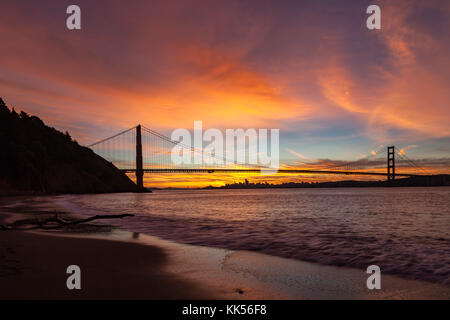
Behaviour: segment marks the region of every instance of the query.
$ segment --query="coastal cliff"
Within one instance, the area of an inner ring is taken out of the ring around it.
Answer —
[[[68,132],[64,133],[45,125],[43,121],[35,116],[30,116],[24,112],[18,113],[13,109],[11,111],[0,97],[0,195],[43,194],[72,193],[136,192],[138,188],[125,174],[121,172],[111,163],[94,153],[91,149],[81,146],[71,138]]]

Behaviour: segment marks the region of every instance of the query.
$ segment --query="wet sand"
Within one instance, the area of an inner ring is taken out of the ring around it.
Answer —
[[[228,250],[179,244],[154,237],[120,230],[105,233],[57,234],[46,232],[0,231],[0,299],[450,299],[450,287],[422,281],[404,279],[394,276],[382,275],[382,290],[368,290],[366,286],[367,275],[364,270],[321,265],[271,256],[253,252]],[[68,290],[66,286],[66,267],[73,264],[80,266],[82,275],[82,290]],[[4,220],[5,214],[0,214],[0,219]],[[13,215],[8,220],[18,218]]]
[[[201,288],[193,282],[163,271],[163,268],[167,261],[167,256],[160,248],[132,243],[94,239],[72,238],[37,234],[19,231],[7,231],[0,234],[0,299],[205,299],[214,298],[213,294]],[[66,286],[66,268],[73,263],[81,267],[81,290],[68,290]]]

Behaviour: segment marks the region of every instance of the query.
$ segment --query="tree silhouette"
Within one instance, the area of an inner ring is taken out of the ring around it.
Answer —
[[[45,125],[43,121],[35,116],[31,116],[22,110],[19,115],[14,109],[9,109],[0,97],[0,165],[2,169],[0,173],[0,194],[59,193],[76,193],[99,192],[130,191],[136,191],[134,183],[124,174],[119,171],[115,166],[94,153],[91,149],[81,146],[72,140],[69,132],[63,133]]]

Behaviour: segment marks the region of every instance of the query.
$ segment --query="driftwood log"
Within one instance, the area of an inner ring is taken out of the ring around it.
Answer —
[[[118,218],[131,217],[135,215],[131,214],[107,215],[98,215],[83,219],[71,220],[66,220],[59,218],[56,213],[55,216],[40,220],[41,219],[25,219],[16,221],[9,225],[0,225],[0,231],[13,230],[19,229],[20,226],[29,225],[33,226],[36,228],[43,228],[47,225],[51,223],[55,223],[61,226],[68,226],[83,223],[89,222],[100,219],[114,219]]]

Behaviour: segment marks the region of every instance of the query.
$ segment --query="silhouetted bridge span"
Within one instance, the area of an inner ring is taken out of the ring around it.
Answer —
[[[275,170],[253,169],[194,169],[196,168],[188,169],[175,169],[168,168],[166,169],[143,169],[143,173],[247,173],[254,173],[269,174]],[[288,173],[321,174],[352,175],[379,176],[386,176],[388,173],[380,172],[358,171],[347,171],[325,170],[292,169],[279,169],[275,171],[278,173]],[[405,177],[420,176],[415,174],[410,174],[396,173],[395,176],[398,177]],[[136,169],[119,169],[122,171],[128,173],[136,173]]]
[[[282,174],[344,175],[375,176],[382,176],[394,181],[396,177],[409,177],[420,176],[415,173],[396,172],[396,154],[399,156],[402,166],[416,170],[423,170],[420,166],[400,152],[395,153],[395,147],[391,146],[372,152],[370,156],[349,162],[339,162],[333,165],[323,166],[319,169],[286,168],[283,164],[278,170],[267,167],[243,163],[235,161],[230,163],[229,159],[223,158],[214,160],[223,160],[222,162],[212,164],[205,160],[211,160],[211,155],[206,156],[203,148],[198,150],[143,126],[139,125],[89,145],[96,153],[111,162],[122,171],[128,173],[134,173],[136,177],[136,184],[143,189],[143,179],[144,173],[152,174],[167,173],[247,173],[273,174],[274,172]],[[171,151],[174,146],[178,146],[193,153],[201,153],[203,163],[198,164],[174,164],[171,158]],[[375,156],[381,156],[385,151],[387,155],[386,162],[380,161],[370,170],[370,159],[375,160]],[[384,162],[386,167],[381,167]]]

